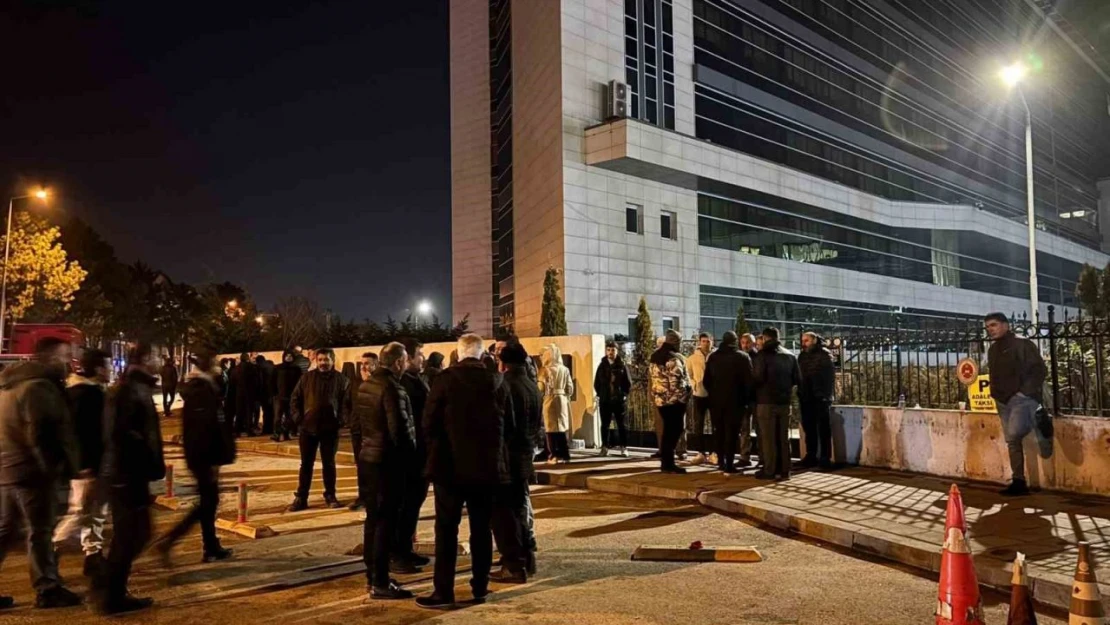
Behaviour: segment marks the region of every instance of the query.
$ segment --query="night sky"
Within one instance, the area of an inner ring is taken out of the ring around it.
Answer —
[[[177,279],[193,283],[229,280],[244,285],[264,308],[285,294],[308,294],[347,319],[402,317],[416,299],[427,297],[444,320],[450,308],[450,266],[448,41],[446,0],[314,2],[11,2],[0,3],[0,53],[4,70],[0,114],[0,189],[20,192],[29,183],[43,182],[60,192],[59,206],[89,221],[128,263],[139,259]]]

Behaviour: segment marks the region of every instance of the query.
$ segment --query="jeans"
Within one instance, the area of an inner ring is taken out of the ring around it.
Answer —
[[[68,513],[56,529],[53,536],[53,541],[56,546],[61,547],[78,539],[86,557],[102,552],[104,541],[104,527],[107,514],[107,504],[103,484],[96,478],[80,478],[70,481],[70,495]]]
[[[711,437],[705,433],[706,415],[711,412],[709,406],[709,398],[695,396],[690,403],[692,412],[690,423],[692,430],[689,443],[693,445],[695,450],[704,454],[710,452],[710,445]]]
[[[807,399],[800,402],[801,419],[806,445],[805,456],[804,460],[817,461],[823,466],[831,465],[832,453],[831,420],[831,402],[819,399]]]
[[[773,476],[777,475],[787,479],[790,475],[791,461],[788,430],[790,410],[790,405],[775,405],[759,404],[756,409],[756,414],[760,428],[761,450],[765,474]]]
[[[1018,392],[1006,402],[996,402],[1003,429],[1004,438],[1008,448],[1013,479],[1025,481],[1025,461],[1022,441],[1033,430],[1035,423],[1035,414],[1039,406],[1038,401]]]
[[[169,414],[172,405],[176,398],[176,387],[170,387],[168,388],[163,388],[162,393],[163,405],[165,414]]]
[[[217,536],[215,523],[219,502],[219,480],[217,468],[207,468],[192,471],[197,484],[197,488],[199,496],[199,504],[191,509],[188,513],[167,535],[167,543],[172,544],[177,542],[199,522],[201,528],[203,549],[206,554],[218,550],[221,546]]]
[[[492,521],[493,533],[504,564],[509,570],[516,572],[524,569],[528,548],[526,499],[528,491],[527,482],[516,481],[511,484],[499,486],[495,491]]]
[[[436,549],[434,567],[434,594],[445,600],[454,601],[454,583],[457,560],[458,532],[464,504],[467,508],[470,530],[470,542],[472,553],[472,588],[476,594],[484,594],[488,589],[490,567],[492,563],[492,548],[491,519],[495,487],[436,484],[434,490],[436,515],[435,524]]]
[[[363,535],[363,557],[365,565],[368,585],[372,587],[385,587],[389,585],[389,569],[391,550],[397,522],[403,504],[404,474],[399,468],[383,463],[371,463],[359,461],[359,465],[366,481],[362,489],[366,511]]]
[[[28,556],[32,586],[39,593],[61,586],[53,543],[53,537],[56,521],[55,507],[56,503],[55,485],[52,481],[45,486],[7,485],[0,488],[0,565],[22,528],[26,534]]]
[[[316,456],[318,451],[321,459],[325,498],[334,498],[336,494],[336,457],[339,439],[337,432],[315,434],[301,430],[299,438],[300,460],[299,483],[296,496],[303,499],[307,499],[312,481]]]
[[[661,468],[665,469],[675,467],[675,449],[683,430],[683,422],[686,410],[686,403],[678,403],[657,407],[662,421],[663,430],[660,447],[660,458]]]
[[[107,601],[119,600],[126,595],[129,579],[134,561],[141,553],[151,538],[152,525],[148,483],[139,484],[110,487],[109,499],[113,525],[113,536],[107,558],[107,578],[104,585]]]
[[[628,431],[627,426],[627,403],[625,399],[599,403],[599,408],[601,416],[601,446],[605,448],[611,447],[610,425],[615,419],[617,427],[617,437],[618,447],[623,448],[627,446]]]

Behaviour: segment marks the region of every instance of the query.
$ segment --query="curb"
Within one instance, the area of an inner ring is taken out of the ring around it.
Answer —
[[[264,525],[252,525],[249,523],[240,523],[228,519],[216,518],[216,528],[251,539],[256,539],[270,537],[277,534],[268,526]]]
[[[278,443],[268,440],[246,440],[241,438],[236,440],[236,450],[268,455],[300,458],[299,450],[296,446]],[[336,455],[336,459],[351,464],[355,464],[354,452],[339,450]],[[163,444],[172,445],[182,445],[182,435],[176,434],[174,435],[163,435]]]
[[[637,561],[698,562],[747,563],[763,562],[763,557],[755,547],[705,547],[698,549],[692,549],[688,547],[662,546],[640,546],[635,549],[630,560]]]

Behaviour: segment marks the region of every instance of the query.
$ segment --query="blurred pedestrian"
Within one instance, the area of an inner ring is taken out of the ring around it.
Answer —
[[[611,447],[610,425],[615,421],[617,430],[617,447],[622,457],[627,457],[627,410],[628,396],[631,390],[631,380],[629,372],[615,342],[608,341],[605,348],[605,354],[598,366],[594,380],[594,389],[598,402],[598,408],[601,418],[601,456],[607,456]]]
[[[379,363],[379,356],[372,352],[366,352],[361,355],[358,371],[359,380],[352,390],[352,407],[361,389],[361,384],[370,380]],[[356,460],[360,457],[362,439],[361,420],[352,408],[349,425],[353,455]],[[356,462],[357,499],[347,507],[350,511],[356,511],[365,507],[365,498],[364,494],[365,480],[362,465]]]
[[[793,390],[802,381],[797,359],[780,345],[778,328],[768,327],[762,332],[763,346],[753,364],[753,376],[756,387],[756,416],[759,421],[759,427],[763,468],[755,475],[759,479],[789,479],[791,463],[789,436],[789,421]]]
[[[81,598],[63,586],[58,570],[53,541],[56,519],[57,490],[75,475],[80,462],[63,384],[73,348],[58,338],[48,337],[37,341],[34,360],[7,367],[0,375],[0,563],[21,532],[26,532],[27,550],[32,585],[36,593],[35,606],[39,608],[56,608],[80,605]],[[11,608],[15,603],[10,596],[0,596],[0,608]]]
[[[562,362],[561,351],[557,345],[551,344],[544,348],[541,356],[543,368],[539,375],[538,387],[543,396],[544,423],[552,458],[548,462],[561,463],[569,463],[571,459],[569,446],[570,418],[570,404],[574,391],[574,382],[569,370]]]
[[[721,346],[708,357],[703,383],[708,393],[715,437],[718,469],[726,473],[735,473],[737,444],[739,439],[741,452],[740,467],[750,467],[750,424],[751,412],[749,405],[753,396],[752,373],[752,363],[749,355],[739,348],[736,333],[727,330],[723,336]]]
[[[295,364],[293,351],[283,351],[282,363],[275,367],[273,375],[273,393],[275,428],[274,433],[271,439],[275,441],[288,440],[297,435],[296,425],[293,421],[291,411],[291,396],[302,374],[301,368]]]
[[[687,369],[692,387],[692,399],[690,406],[692,413],[691,423],[693,436],[688,439],[696,451],[691,463],[697,465],[705,463],[710,455],[710,437],[705,433],[706,416],[710,411],[710,399],[708,393],[703,384],[707,359],[713,351],[713,339],[708,333],[702,332],[698,338],[698,346],[687,360]]]
[[[323,475],[325,504],[330,508],[342,508],[336,497],[336,456],[338,449],[339,431],[341,424],[349,422],[350,398],[347,379],[335,369],[335,355],[332,349],[324,348],[316,351],[316,368],[305,373],[300,379],[291,397],[291,412],[300,432],[299,443],[301,458],[298,489],[288,511],[293,512],[308,509],[307,500],[312,481],[316,456],[319,450]]]
[[[160,385],[162,393],[163,414],[168,418],[171,412],[171,408],[176,398],[177,387],[179,379],[179,371],[174,358],[169,353],[163,356],[163,364],[160,371]]]
[[[683,429],[683,422],[691,392],[691,387],[684,359],[680,352],[681,337],[676,331],[668,329],[665,334],[663,344],[650,356],[649,363],[650,391],[653,402],[660,414],[663,430],[660,442],[659,454],[662,473],[686,473],[685,469],[675,466],[675,448]]]
[[[825,346],[824,339],[813,332],[805,332],[802,336],[803,349],[798,358],[801,377],[798,393],[802,425],[806,446],[805,454],[799,466],[806,468],[817,466],[824,470],[831,469],[832,463],[831,409],[834,397],[835,371],[832,354]]]
[[[396,539],[394,558],[403,563],[421,566],[429,564],[431,560],[414,552],[414,541],[421,509],[427,498],[429,483],[422,473],[426,462],[427,450],[423,438],[423,425],[421,421],[430,390],[422,371],[424,364],[423,344],[416,339],[408,338],[401,341],[408,357],[407,365],[400,379],[400,383],[408,396],[415,419],[414,423],[416,448],[409,466],[404,468],[405,476],[405,484],[402,510],[396,528]]]

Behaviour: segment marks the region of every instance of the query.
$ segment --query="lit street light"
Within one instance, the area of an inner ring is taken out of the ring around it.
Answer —
[[[1026,165],[1028,241],[1030,273],[1030,298],[1032,321],[1037,321],[1039,314],[1038,289],[1036,252],[1036,229],[1034,195],[1033,150],[1032,145],[1032,122],[1031,113],[1027,100],[1021,87],[1021,83],[1028,73],[1028,68],[1024,63],[1016,62],[1003,68],[1000,73],[1000,78],[1008,88],[1017,90],[1025,111],[1025,141]]]
[[[28,194],[10,198],[7,219],[2,285],[0,285],[0,352],[4,352],[4,344],[6,313],[6,290],[10,251],[10,240],[14,203],[17,200],[34,198],[44,203],[49,199],[49,191],[44,188],[40,188]]]
[[[433,309],[431,303],[426,300],[422,300],[416,304],[416,305],[413,309],[414,322],[419,325],[421,316],[427,316],[431,314]]]

